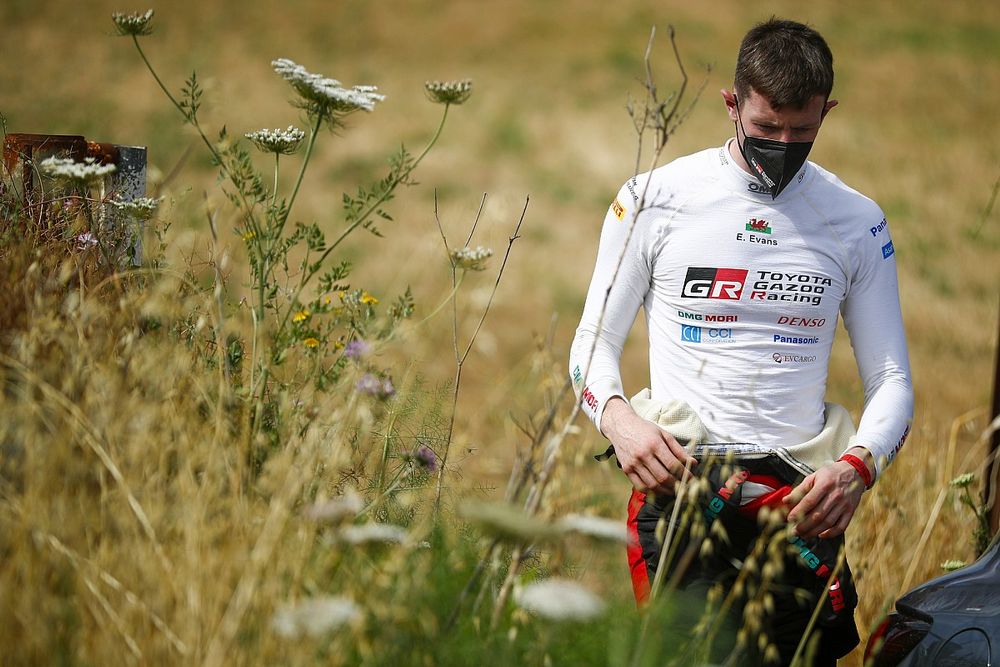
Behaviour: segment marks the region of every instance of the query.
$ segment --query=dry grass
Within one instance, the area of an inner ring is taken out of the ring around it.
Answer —
[[[727,85],[739,36],[761,14],[745,3],[716,5],[578,2],[535,3],[520,0],[497,7],[467,3],[298,3],[283,9],[231,3],[155,3],[160,30],[147,48],[175,88],[194,67],[208,80],[207,123],[227,123],[233,133],[296,122],[283,86],[266,64],[285,55],[347,83],[376,82],[390,99],[321,149],[297,214],[337,230],[340,191],[383,170],[382,158],[401,138],[412,148],[424,143],[437,111],[421,99],[424,79],[473,77],[476,94],[454,117],[412,187],[396,201],[386,239],[351,245],[358,284],[387,297],[412,284],[422,319],[450,289],[448,267],[434,229],[432,187],[440,190],[443,223],[457,236],[473,221],[482,191],[490,193],[480,229],[482,245],[503,248],[527,194],[532,196],[524,231],[464,378],[456,426],[457,469],[449,502],[471,495],[499,495],[523,438],[511,420],[540,412],[538,383],[559,375],[584,297],[604,207],[634,165],[634,140],[623,108],[626,91],[634,93],[650,24],[674,23],[689,70],[714,62],[705,97],[669,148],[672,157],[721,142],[730,133],[715,91]],[[138,651],[146,662],[181,662],[174,637],[195,655],[205,657],[239,581],[253,588],[238,642],[238,662],[278,662],[290,654],[266,632],[268,615],[284,598],[330,587],[317,573],[346,567],[359,578],[350,588],[384,593],[375,616],[389,623],[407,590],[393,590],[394,574],[414,560],[383,553],[377,569],[354,568],[334,551],[318,557],[314,541],[323,531],[278,502],[293,464],[317,471],[301,481],[330,494],[344,486],[333,462],[315,468],[332,439],[315,432],[252,485],[247,461],[238,408],[219,410],[218,375],[167,345],[151,345],[135,329],[147,307],[177,317],[209,306],[170,298],[182,288],[169,280],[149,303],[103,290],[70,306],[72,276],[61,287],[4,294],[4,320],[27,332],[15,345],[6,335],[4,377],[18,388],[4,396],[7,438],[21,437],[19,490],[5,495],[0,512],[4,625],[0,641],[34,662],[58,654],[68,661],[115,662]],[[978,469],[985,412],[960,417],[988,404],[1000,278],[995,259],[1000,242],[996,211],[981,219],[1000,170],[1000,130],[992,119],[1000,97],[1000,16],[996,5],[969,1],[939,6],[905,3],[771,3],[767,11],[809,21],[827,35],[837,59],[839,108],[829,117],[813,157],[883,205],[892,225],[917,394],[917,417],[909,443],[884,480],[867,496],[848,542],[863,598],[859,621],[866,626],[903,587],[936,575],[944,559],[971,559],[972,519],[946,491],[949,476]],[[95,139],[148,145],[160,175],[170,172],[194,139],[180,127],[124,41],[108,37],[114,3],[6,3],[0,18],[0,38],[16,46],[0,65],[1,105],[11,131],[83,133]],[[608,516],[623,516],[628,485],[618,472],[587,460],[603,445],[587,425],[569,441],[547,511],[556,515],[587,506]],[[199,203],[213,176],[197,146],[178,177],[165,187],[173,264],[183,265],[183,247],[210,254]],[[400,382],[421,377],[430,389],[451,377],[449,321],[438,315],[410,332],[382,357]],[[610,598],[623,600],[628,578],[621,554],[601,549],[573,554],[581,577]],[[849,347],[839,336],[827,393],[859,414],[861,393]],[[622,368],[629,389],[645,385],[643,332],[637,331]],[[484,279],[465,285],[459,303],[472,314],[492,286]],[[6,284],[20,284],[32,259],[21,257],[5,265]],[[673,81],[665,41],[657,52],[662,87]],[[264,525],[280,534],[280,545],[261,542]],[[339,407],[320,402],[331,428]],[[241,280],[236,269],[229,286],[238,301]],[[251,552],[269,557],[267,569],[252,561]],[[308,661],[314,646],[290,659]]]

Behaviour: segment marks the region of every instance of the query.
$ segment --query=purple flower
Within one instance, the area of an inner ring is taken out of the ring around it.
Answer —
[[[357,390],[362,393],[368,394],[382,400],[384,400],[394,395],[395,389],[392,383],[388,378],[382,379],[371,373],[367,373],[357,382]]]
[[[437,471],[439,463],[436,453],[428,445],[420,445],[416,450],[412,456],[413,460],[419,465],[431,472]]]
[[[354,339],[347,343],[343,353],[346,358],[351,359],[358,359],[368,354],[371,349],[371,345],[363,339]]]

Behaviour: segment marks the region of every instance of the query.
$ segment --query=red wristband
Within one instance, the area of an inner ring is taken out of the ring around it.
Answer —
[[[852,466],[857,472],[862,479],[866,490],[871,489],[874,483],[873,476],[867,465],[857,456],[850,454],[844,454],[837,460],[845,462]]]

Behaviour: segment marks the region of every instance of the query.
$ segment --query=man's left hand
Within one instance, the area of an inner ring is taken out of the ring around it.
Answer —
[[[794,525],[796,534],[804,538],[818,537],[825,539],[836,537],[844,533],[855,513],[865,488],[864,483],[858,473],[849,463],[838,461],[823,467],[806,477],[783,501],[791,508],[787,520]]]

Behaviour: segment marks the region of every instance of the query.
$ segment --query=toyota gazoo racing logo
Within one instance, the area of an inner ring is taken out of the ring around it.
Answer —
[[[681,295],[684,298],[702,298],[736,300],[740,300],[748,271],[745,269],[696,267],[688,267]]]
[[[820,305],[826,288],[832,286],[831,278],[824,276],[801,273],[791,273],[756,270],[756,279],[753,283],[749,299],[754,300],[759,300],[804,303],[814,305]]]
[[[681,341],[687,343],[728,343],[733,341],[734,336],[732,328],[725,328],[703,327],[691,325],[681,325]]]

